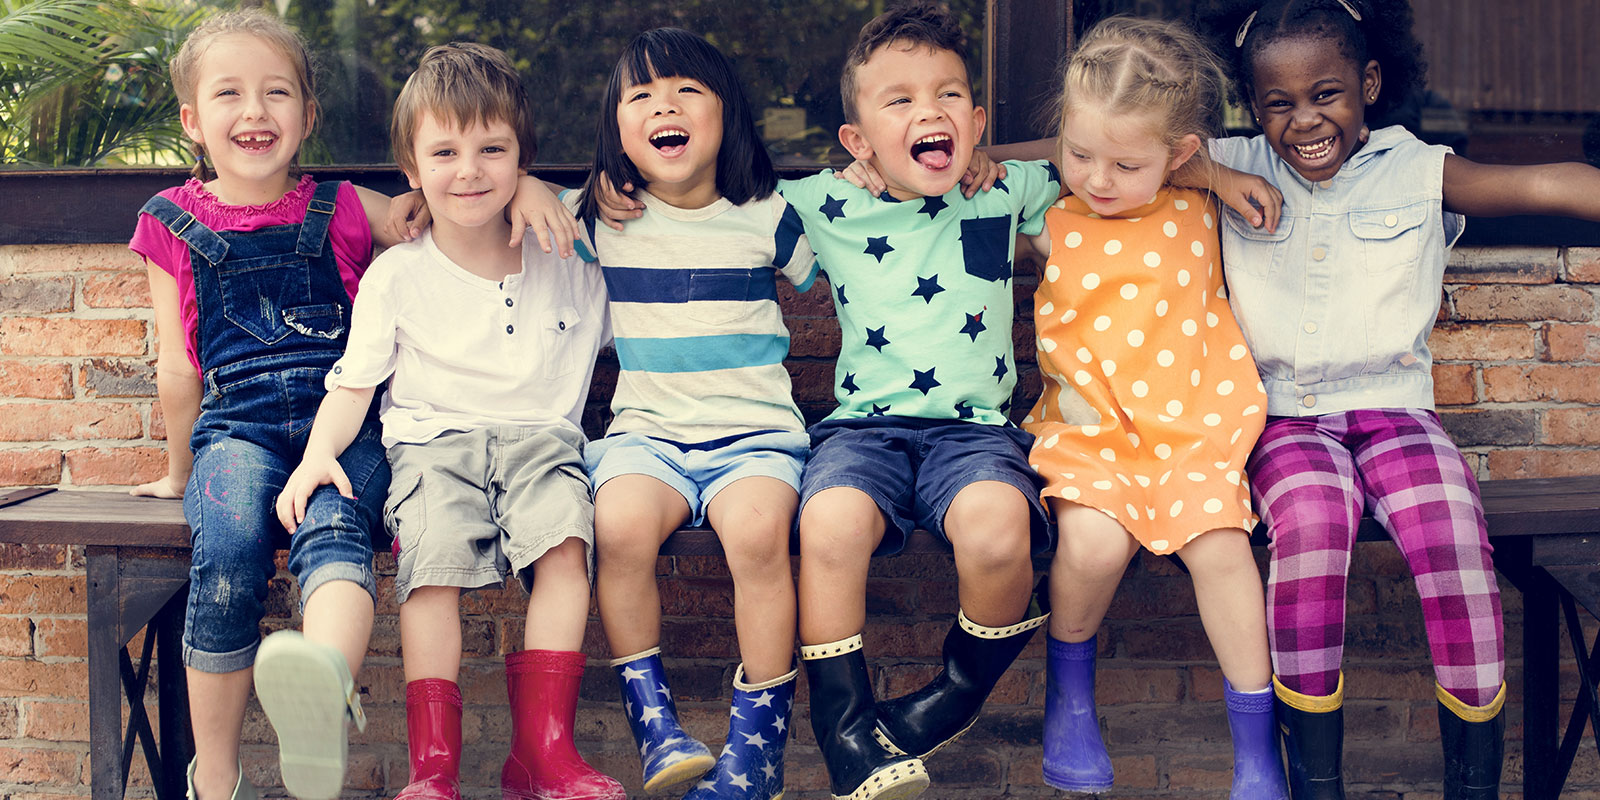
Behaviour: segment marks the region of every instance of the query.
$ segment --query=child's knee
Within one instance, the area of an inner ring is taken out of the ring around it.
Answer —
[[[720,534],[722,545],[731,575],[737,582],[743,574],[750,574],[770,576],[780,570],[788,573],[790,550],[789,524],[777,525],[757,525],[743,526]]]
[[[534,561],[532,566],[538,578],[580,578],[587,582],[588,576],[588,551],[586,543],[577,537],[569,537],[545,552]]]
[[[970,531],[999,536],[1015,536],[1020,534],[1025,540],[1031,531],[1033,509],[1025,496],[1016,487],[1000,481],[986,480],[969,484],[957,493],[947,509],[944,520],[946,530],[957,534]]]

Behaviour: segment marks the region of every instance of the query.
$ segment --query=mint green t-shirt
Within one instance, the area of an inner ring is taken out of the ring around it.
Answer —
[[[831,171],[778,184],[780,192],[799,215],[822,272],[828,277],[843,338],[836,366],[835,393],[839,406],[828,420],[888,415],[932,419],[963,419],[985,424],[1005,425],[1016,378],[1012,333],[1014,318],[1012,263],[1016,233],[1036,234],[1043,228],[1044,212],[1061,194],[1059,174],[1050,163],[1006,162],[1008,174],[989,191],[964,199],[959,185],[944,196],[895,201],[886,194],[880,197],[833,177]]]

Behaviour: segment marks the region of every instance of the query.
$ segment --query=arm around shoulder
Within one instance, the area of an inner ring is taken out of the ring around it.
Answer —
[[[147,267],[158,342],[158,357],[156,367],[157,390],[166,429],[168,446],[167,473],[157,480],[139,485],[130,490],[130,494],[172,499],[181,497],[192,468],[192,453],[187,445],[200,407],[202,388],[201,378],[188,358],[186,344],[187,336],[181,320],[180,294],[174,277],[155,263],[149,263]]]
[[[1515,214],[1548,214],[1600,221],[1600,170],[1586,164],[1571,162],[1530,165],[1499,165],[1483,164],[1450,154],[1445,156],[1443,168],[1443,206],[1450,211],[1475,216],[1501,216]]]

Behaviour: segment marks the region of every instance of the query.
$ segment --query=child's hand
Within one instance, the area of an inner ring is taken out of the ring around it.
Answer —
[[[332,483],[344,497],[354,499],[353,488],[348,478],[335,457],[313,453],[308,450],[303,460],[290,476],[277,498],[276,509],[278,519],[288,533],[292,535],[300,523],[304,521],[308,498],[319,486]]]
[[[1282,210],[1283,194],[1263,177],[1253,174],[1236,172],[1227,178],[1217,181],[1216,194],[1221,201],[1238,213],[1254,227],[1264,227],[1270,232],[1275,232]]]
[[[597,201],[599,208],[599,220],[609,227],[621,232],[625,221],[643,216],[644,204],[630,196],[636,188],[630,183],[625,183],[620,191],[602,170],[597,177],[596,186],[598,190]]]
[[[384,229],[393,237],[400,241],[409,241],[418,237],[431,221],[431,216],[425,198],[420,190],[415,190],[395,196],[390,201]]]
[[[856,160],[845,168],[834,173],[834,179],[845,180],[877,197],[887,190],[887,185],[879,172],[868,161]]]
[[[969,199],[978,191],[989,191],[996,180],[1002,179],[1008,174],[1004,164],[993,160],[980,149],[975,149],[967,170],[962,177],[963,196]]]
[[[129,495],[167,499],[179,499],[183,498],[185,481],[174,481],[171,475],[165,475],[158,479],[132,487],[129,491]]]
[[[510,245],[514,247],[521,244],[527,229],[533,231],[543,252],[550,253],[554,244],[562,257],[571,257],[574,251],[573,241],[580,235],[576,219],[545,182],[531,176],[519,178],[517,191],[508,208],[512,232]]]

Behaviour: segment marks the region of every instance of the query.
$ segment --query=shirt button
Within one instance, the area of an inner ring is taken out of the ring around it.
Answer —
[[[566,325],[564,321],[558,321],[558,330],[564,331],[566,329]]]
[[[508,324],[506,327],[507,334],[512,334],[514,330],[512,325]]]
[[[1332,180],[1325,180],[1318,182],[1318,186],[1323,189],[1327,189],[1331,188],[1332,184]]]
[[[509,298],[505,298],[505,305],[508,307],[513,307],[513,301]]]
[[[1396,227],[1398,223],[1398,217],[1393,214],[1388,214],[1384,220],[1384,224],[1388,227]]]
[[[1315,406],[1316,402],[1316,397],[1313,395],[1306,395],[1302,401],[1303,405],[1307,408],[1311,408]]]
[[[1306,334],[1315,334],[1319,327],[1313,322],[1307,321],[1303,327]]]
[[[332,371],[336,374],[342,374],[342,366],[335,366]]]
[[[1312,253],[1314,260],[1321,261],[1325,259],[1327,252],[1325,248],[1319,247],[1313,250]]]

